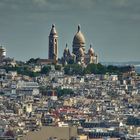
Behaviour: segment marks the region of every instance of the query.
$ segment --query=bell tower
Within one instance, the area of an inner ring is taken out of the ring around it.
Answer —
[[[57,63],[58,57],[58,37],[55,27],[55,25],[53,24],[50,32],[49,39],[49,50],[48,59],[52,61],[53,63]]]

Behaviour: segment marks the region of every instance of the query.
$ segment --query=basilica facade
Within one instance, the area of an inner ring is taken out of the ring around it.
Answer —
[[[76,63],[84,66],[90,63],[94,63],[96,64],[98,63],[98,59],[97,55],[94,51],[91,44],[87,52],[85,48],[86,46],[85,38],[82,32],[81,33],[81,29],[80,25],[78,25],[78,29],[73,39],[72,50],[72,54],[70,51],[67,44],[66,45],[65,50],[64,48],[63,55],[61,61],[64,65],[69,64]],[[58,35],[57,33],[54,25],[52,25],[52,28],[50,32],[49,39],[49,60],[51,60],[56,63],[58,62]]]

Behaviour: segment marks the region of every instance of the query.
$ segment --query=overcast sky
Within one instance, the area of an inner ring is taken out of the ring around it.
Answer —
[[[68,43],[68,47],[72,50],[72,43],[73,37],[77,30],[77,25],[80,24],[81,28],[86,40],[86,47],[87,51],[91,43],[95,51],[99,56],[100,61],[140,61],[140,0],[0,0],[0,42],[7,50],[7,55],[16,59],[21,60],[27,60],[32,57],[48,58],[48,36],[53,22],[56,26],[59,37],[59,57],[63,56],[62,55],[62,51],[65,47],[65,44]]]

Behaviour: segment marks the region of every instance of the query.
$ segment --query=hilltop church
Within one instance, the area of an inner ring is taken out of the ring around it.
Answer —
[[[81,33],[81,29],[80,25],[78,25],[78,29],[73,39],[72,50],[72,54],[70,51],[67,44],[63,52],[63,56],[61,60],[61,61],[63,64],[76,63],[84,66],[85,65],[90,64],[88,63],[93,63],[97,64],[98,63],[98,59],[97,54],[95,54],[94,50],[91,45],[87,53],[85,50],[85,38],[82,32]],[[56,30],[55,25],[52,25],[52,26],[49,37],[49,48],[48,59],[52,62],[56,64],[58,61],[58,34]]]

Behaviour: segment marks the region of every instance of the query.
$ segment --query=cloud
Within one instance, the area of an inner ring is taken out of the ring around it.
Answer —
[[[18,10],[18,7],[20,11],[24,10],[29,11],[37,11],[38,9],[39,13],[41,10],[42,12],[47,11],[53,10],[54,11],[71,10],[82,10],[91,8],[96,1],[97,0],[85,0],[87,1],[83,0],[0,0],[0,4],[3,8],[3,9],[5,8],[11,10]]]
[[[82,14],[80,13],[86,13],[92,17],[94,14],[101,16],[101,15],[107,17],[111,16],[111,19],[114,15],[114,18],[125,18],[129,17],[133,15],[135,18],[133,19],[139,19],[139,16],[137,16],[140,12],[139,6],[140,4],[140,0],[93,0],[0,0],[0,16],[10,16],[10,15],[15,16],[20,15],[25,15],[25,14],[33,17],[38,16],[43,17],[47,15],[51,15],[54,16],[55,14],[61,16],[78,16],[82,17]]]
[[[128,6],[129,2],[128,0],[114,0],[114,4],[116,4],[118,6],[123,7]]]
[[[47,4],[47,0],[32,0],[33,4],[34,4],[40,7],[48,5]]]
[[[43,5],[47,3],[47,0],[0,0],[0,5],[1,5],[5,8],[10,8],[11,7],[12,9],[13,5],[14,5],[20,8],[21,8],[21,10],[26,7],[27,7],[27,9],[32,7],[33,9],[33,7],[36,8],[36,6]]]

